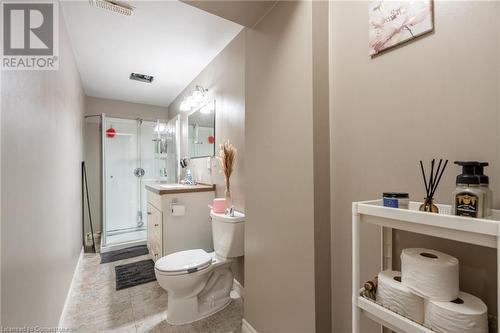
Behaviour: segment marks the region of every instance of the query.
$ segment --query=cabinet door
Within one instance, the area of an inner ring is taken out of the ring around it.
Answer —
[[[147,238],[148,246],[151,255],[154,261],[158,260],[162,255],[162,212],[148,202],[148,223]]]
[[[155,261],[163,256],[163,250],[162,217],[162,213],[158,210],[155,209],[155,213],[158,217],[154,219],[153,229],[151,239],[153,245]]]
[[[162,207],[161,202],[161,196],[156,194],[149,191],[147,191],[147,202],[156,208],[160,210],[161,210]]]
[[[151,239],[153,222],[152,219],[152,206],[148,202],[147,207],[147,247],[151,254],[152,248],[152,244]]]
[[[152,246],[151,256],[154,262],[155,262],[160,258],[162,257],[161,252],[161,248],[158,242],[154,242]]]

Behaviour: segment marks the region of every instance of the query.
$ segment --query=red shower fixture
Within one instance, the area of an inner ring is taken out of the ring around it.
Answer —
[[[110,128],[106,130],[106,136],[109,138],[114,138],[116,134],[116,130],[112,127],[110,127]]]
[[[215,137],[211,135],[209,136],[208,137],[208,143],[210,144],[214,144],[215,142]]]

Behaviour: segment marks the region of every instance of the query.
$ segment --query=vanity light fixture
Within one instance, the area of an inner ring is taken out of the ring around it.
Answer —
[[[193,99],[196,103],[200,103],[203,99],[204,95],[204,90],[196,90],[192,93],[192,97]],[[203,89],[202,87],[199,88]]]
[[[185,111],[190,111],[191,108],[189,107],[185,101],[182,101],[179,108],[180,108],[180,111],[187,112]]]
[[[203,105],[206,104],[206,96],[205,96],[208,90],[199,85],[197,85],[194,91],[182,101],[179,107],[180,111],[187,112],[185,111],[190,111],[195,108],[198,108]]]
[[[194,98],[193,96],[189,96],[186,100],[186,102],[189,108],[194,108],[197,104],[197,103]]]

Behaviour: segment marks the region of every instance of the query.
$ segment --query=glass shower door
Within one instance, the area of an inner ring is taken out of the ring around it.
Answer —
[[[145,186],[149,183],[160,181],[171,182],[177,182],[178,178],[177,162],[178,158],[178,146],[179,122],[177,117],[168,122],[152,121],[105,117],[104,114],[102,118],[103,184],[103,226],[102,245],[108,250],[124,243],[128,245],[132,242],[139,243],[146,240],[147,198]]]
[[[141,121],[137,120],[103,117],[103,174],[104,196],[104,233],[103,238],[105,246],[119,243],[123,243],[141,240],[146,238],[144,221],[142,214],[141,194],[142,178],[145,173],[141,161]]]

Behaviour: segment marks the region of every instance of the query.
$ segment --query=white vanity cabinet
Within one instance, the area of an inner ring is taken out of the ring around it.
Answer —
[[[215,186],[201,185],[190,186],[178,185],[147,185],[147,237],[147,246],[154,261],[166,255],[183,250],[196,249],[203,249],[209,252],[213,251],[212,233],[209,214],[210,210],[209,206],[215,197]],[[176,205],[180,207],[174,211]]]
[[[148,202],[147,207],[147,246],[152,257],[155,262],[158,259],[162,256],[162,252],[161,252],[163,240],[162,233],[162,219],[163,221],[162,211],[158,208],[154,206],[151,202]]]

